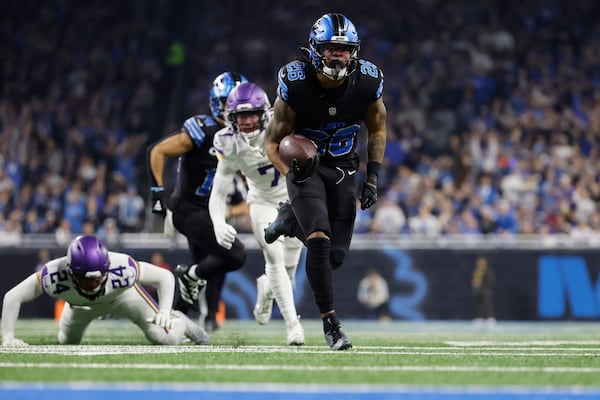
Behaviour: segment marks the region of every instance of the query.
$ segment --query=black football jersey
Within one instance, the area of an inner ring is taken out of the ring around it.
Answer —
[[[169,208],[175,208],[175,204],[180,200],[184,200],[188,203],[196,204],[200,206],[207,207],[210,193],[218,160],[213,145],[213,139],[214,135],[221,127],[211,116],[205,115],[197,115],[186,120],[182,126],[182,130],[188,133],[194,145],[193,149],[179,157],[177,168],[177,181],[173,193],[169,202]]]
[[[296,113],[296,133],[306,136],[313,140],[318,146],[321,157],[321,162],[329,163],[333,161],[356,157],[357,133],[362,123],[367,109],[383,95],[383,73],[374,63],[360,59],[358,63],[356,70],[346,78],[344,84],[337,88],[331,89],[324,89],[319,85],[314,68],[303,61],[299,60],[292,61],[280,69],[278,77],[278,96],[290,106]]]

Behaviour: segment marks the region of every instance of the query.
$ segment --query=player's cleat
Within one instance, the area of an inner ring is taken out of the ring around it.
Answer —
[[[299,346],[304,345],[305,341],[304,331],[302,326],[300,322],[300,318],[297,318],[291,325],[290,327],[287,327],[287,341],[288,345],[293,346]]]
[[[331,350],[346,350],[352,348],[352,344],[350,340],[344,333],[341,329],[341,324],[334,313],[322,319],[323,320],[323,324],[325,336],[325,339]]]
[[[209,337],[205,330],[200,326],[185,316],[182,312],[178,311],[173,311],[173,314],[184,322],[185,326],[185,336],[189,339],[194,343],[200,345],[205,345],[209,344]]]
[[[267,276],[264,274],[256,279],[257,285],[257,298],[255,306],[253,313],[258,324],[264,325],[268,323],[271,317],[273,305],[273,296],[269,284]]]
[[[285,229],[285,225],[287,220],[294,216],[290,201],[284,202],[280,202],[278,209],[278,214],[276,218],[265,230],[265,235],[264,233],[265,241],[270,244],[274,242],[282,235],[286,233]]]
[[[198,301],[200,292],[202,286],[206,285],[206,281],[202,280],[195,280],[190,277],[188,273],[190,266],[186,265],[177,265],[174,273],[177,278],[179,287],[180,297],[196,311],[198,311],[199,307]]]
[[[209,332],[213,332],[217,331],[220,327],[216,320],[210,319],[206,319],[204,322],[204,326],[206,331]]]

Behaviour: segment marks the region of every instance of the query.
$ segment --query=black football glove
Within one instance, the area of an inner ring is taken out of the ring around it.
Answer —
[[[165,187],[153,186],[151,189],[151,210],[153,214],[158,214],[164,217],[166,214],[167,209],[165,203],[164,199],[165,193]]]
[[[292,159],[291,167],[289,172],[292,183],[297,184],[302,184],[308,181],[314,172],[317,168],[319,164],[319,156],[317,153],[314,158],[308,159],[307,165],[303,168],[299,166],[297,159]]]
[[[376,203],[378,198],[377,181],[377,175],[373,173],[369,173],[367,178],[363,185],[362,190],[362,194],[360,200],[361,206],[362,211],[371,207]]]

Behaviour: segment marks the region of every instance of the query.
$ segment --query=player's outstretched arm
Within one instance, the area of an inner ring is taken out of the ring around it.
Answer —
[[[167,211],[163,178],[164,167],[167,157],[174,157],[185,153],[193,149],[193,144],[191,139],[184,129],[179,132],[172,134],[149,146],[147,150],[147,163],[148,171],[151,182],[151,212],[165,217]]]
[[[151,321],[164,328],[169,328],[171,323],[170,316],[173,305],[175,285],[175,279],[171,271],[161,268],[150,263],[141,261],[139,264],[139,276],[138,280],[140,284],[155,286],[157,289],[158,296],[159,310],[153,321]]]
[[[165,162],[166,158],[179,156],[193,149],[193,143],[186,131],[182,130],[173,134],[172,134],[149,146],[147,158],[149,172],[153,181],[153,185],[158,186],[163,186],[163,175]]]
[[[7,292],[4,297],[2,311],[2,345],[15,347],[28,345],[25,342],[14,337],[14,329],[19,315],[21,304],[31,301],[38,297],[42,294],[41,277],[41,273],[34,273],[18,284]]]
[[[226,222],[227,201],[227,195],[230,187],[234,172],[225,166],[225,161],[220,160],[217,167],[209,200],[209,213],[211,218],[216,239],[219,245],[230,250],[237,235],[235,228]]]

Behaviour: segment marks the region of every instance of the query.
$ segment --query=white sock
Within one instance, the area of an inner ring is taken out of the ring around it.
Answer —
[[[296,285],[296,278],[295,280],[297,268],[298,267],[296,263],[295,265],[291,266],[286,266],[286,271],[289,277],[292,284],[292,288],[295,293]]]
[[[292,284],[284,266],[276,266],[267,264],[265,269],[271,290],[283,317],[288,326],[298,319],[293,296]]]

